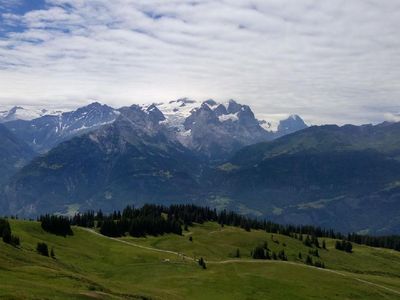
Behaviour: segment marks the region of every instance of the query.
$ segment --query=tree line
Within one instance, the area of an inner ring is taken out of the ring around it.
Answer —
[[[41,223],[41,227],[47,232],[62,236],[73,235],[73,232],[71,228],[71,220],[68,218],[63,216],[51,215],[47,214],[45,215],[40,217],[39,219]]]
[[[315,245],[319,249],[318,238],[322,237],[349,241],[358,244],[363,244],[371,246],[393,249],[400,251],[400,236],[377,236],[361,235],[353,233],[346,236],[331,229],[326,229],[318,226],[306,225],[284,225],[260,219],[247,217],[234,212],[229,212],[225,210],[220,211],[206,207],[202,207],[190,204],[171,205],[167,206],[151,204],[147,204],[139,208],[132,206],[127,206],[122,211],[114,211],[111,213],[104,213],[100,210],[97,212],[91,211],[77,214],[71,218],[66,223],[67,217],[61,222],[50,222],[52,225],[45,227],[49,228],[61,226],[66,226],[60,230],[64,236],[69,230],[64,223],[91,228],[95,227],[100,228],[101,234],[118,237],[127,234],[134,236],[159,235],[166,233],[182,234],[182,226],[186,228],[194,223],[202,223],[210,221],[217,222],[222,226],[226,225],[240,227],[248,231],[253,230],[263,230],[270,233],[276,233],[301,239],[305,236],[304,243],[309,246]],[[54,229],[48,229],[54,232]],[[49,216],[45,218],[48,220]]]
[[[384,236],[378,236],[362,235],[354,233],[347,235],[346,240],[353,242],[357,244],[361,244],[374,247],[383,248],[393,249],[399,251],[400,251],[400,236],[396,235]]]

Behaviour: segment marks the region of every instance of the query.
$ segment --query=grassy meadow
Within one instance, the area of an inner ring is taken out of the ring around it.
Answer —
[[[325,264],[326,270],[305,265],[304,260],[310,250],[301,241],[285,236],[258,231],[247,232],[242,229],[226,226],[222,228],[217,223],[207,223],[190,227],[183,236],[167,235],[156,237],[111,239],[82,228],[73,227],[74,235],[66,238],[46,233],[38,222],[10,220],[13,233],[21,237],[21,248],[16,248],[0,242],[0,299],[7,299],[400,299],[400,252],[355,245],[351,254],[334,249],[334,240],[326,239],[327,249],[319,249],[321,259]],[[289,261],[253,260],[249,254],[256,245],[268,242],[268,248],[275,252],[284,249]],[[36,251],[37,242],[44,242],[55,251],[56,259],[39,255]],[[195,260],[203,256],[208,268],[203,270]],[[303,261],[298,258],[298,252],[302,253]],[[238,248],[240,253],[240,258],[235,257]]]

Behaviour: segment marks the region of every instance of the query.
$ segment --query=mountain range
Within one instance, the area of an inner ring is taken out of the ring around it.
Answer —
[[[64,111],[60,110],[51,110],[45,109],[29,108],[25,108],[21,106],[15,106],[8,110],[0,110],[0,123],[3,123],[16,120],[30,120],[38,118],[47,115],[51,115],[56,116],[60,115]]]
[[[186,98],[163,103],[125,107],[115,109],[97,102],[70,112],[43,116],[30,120],[14,120],[3,123],[4,136],[12,137],[14,147],[7,153],[1,163],[8,168],[7,176],[2,175],[3,192],[0,197],[4,213],[32,216],[45,212],[73,213],[78,210],[97,209],[113,210],[129,203],[140,205],[146,203],[199,203],[222,209],[233,209],[242,213],[266,218],[285,223],[314,224],[341,230],[384,234],[400,232],[400,219],[397,215],[400,208],[400,123],[384,123],[376,125],[344,126],[329,125],[308,127],[299,116],[293,115],[280,122],[276,131],[272,131],[268,121],[257,119],[249,106],[240,104],[232,100],[224,104],[211,100],[197,102]]]
[[[318,224],[327,227],[333,227],[343,231],[373,232],[377,234],[387,234],[400,231],[400,219],[398,215],[400,208],[400,123],[384,123],[373,126],[369,125],[358,126],[348,125],[340,127],[335,125],[314,126],[267,143],[261,143],[243,148],[239,151],[225,164],[219,168],[219,174],[214,177],[220,179],[219,184],[221,193],[235,204],[239,201],[271,219],[286,223]]]

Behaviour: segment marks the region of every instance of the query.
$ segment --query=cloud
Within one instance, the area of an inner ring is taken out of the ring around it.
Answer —
[[[384,116],[385,116],[385,120],[391,122],[400,122],[400,114],[389,113],[385,113]]]
[[[2,18],[24,30],[10,31],[0,41],[0,101],[1,105],[32,104],[55,107],[74,107],[95,99],[117,106],[133,103],[165,100],[186,96],[198,99],[214,98],[221,100],[233,98],[250,105],[261,115],[273,115],[298,113],[311,123],[363,123],[384,120],[385,114],[399,112],[398,102],[400,94],[400,41],[397,30],[400,24],[400,2],[393,0],[355,1],[223,0],[201,1],[173,0],[168,1],[154,0],[48,0],[44,8],[21,14],[13,12],[4,13]]]

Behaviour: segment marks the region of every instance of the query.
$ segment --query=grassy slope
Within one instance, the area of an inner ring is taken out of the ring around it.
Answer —
[[[271,241],[271,234],[259,231],[246,232],[238,228],[226,227],[222,229],[217,225],[212,223],[191,227],[186,236],[169,235],[138,239],[124,237],[124,241],[154,248],[176,251],[191,256],[203,256],[209,264],[207,270],[203,270],[189,259],[185,259],[175,254],[158,252],[137,247],[90,233],[80,228],[74,228],[75,236],[65,238],[44,233],[37,222],[11,221],[12,229],[22,240],[22,249],[17,250],[0,242],[0,298],[53,299],[82,299],[95,297],[109,299],[150,297],[157,299],[398,299],[400,295],[394,292],[400,290],[400,253],[362,246],[355,246],[353,255],[332,249],[334,241],[328,241],[328,250],[320,250],[321,255],[329,270],[322,270],[305,266],[296,259],[299,251],[305,256],[308,250],[301,242],[284,236],[274,235],[274,239],[280,241],[279,245]],[[289,257],[290,263],[268,261],[262,262],[249,259],[250,250],[257,244],[266,240],[271,249],[277,251],[284,248]],[[37,241],[44,241],[55,248],[57,259],[43,257],[34,252]],[[231,256],[238,247],[242,255],[240,262],[232,261]],[[385,289],[359,280],[365,280],[394,290]],[[188,234],[193,235],[193,242],[189,242]]]

